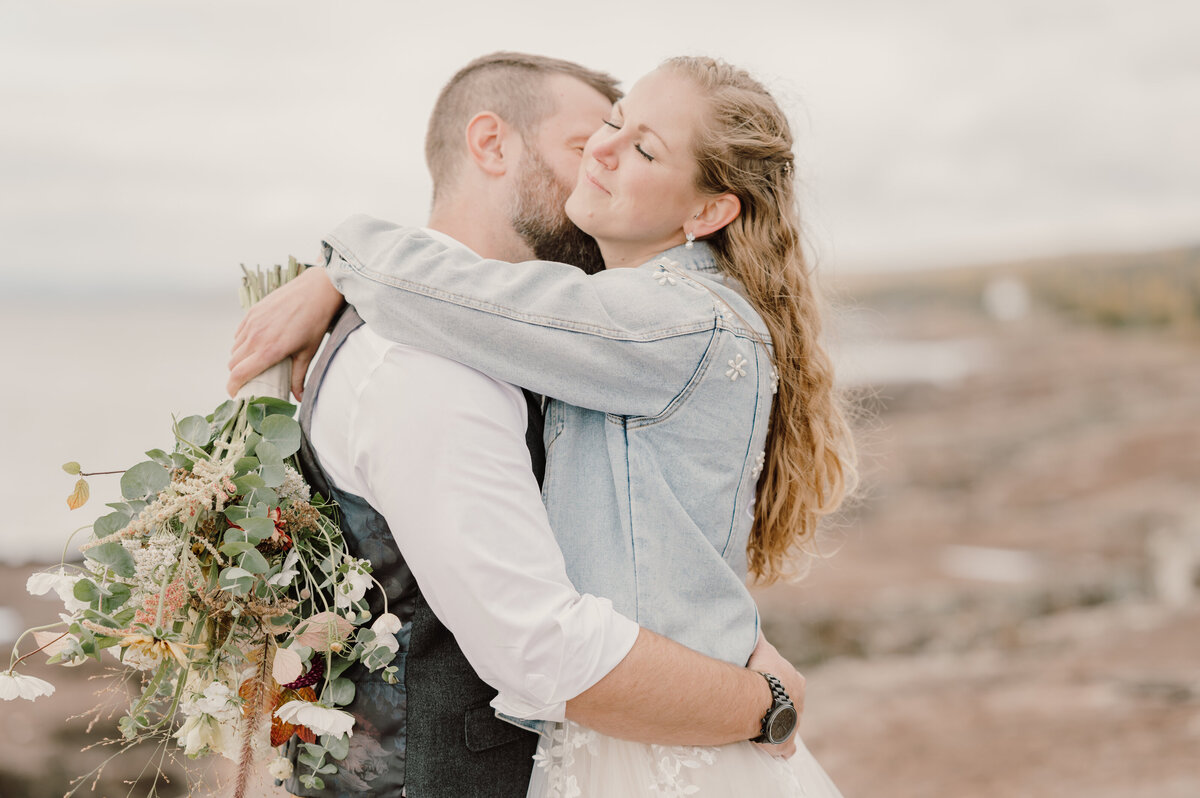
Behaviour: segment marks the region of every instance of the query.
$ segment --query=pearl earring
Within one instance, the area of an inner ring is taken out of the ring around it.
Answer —
[[[693,249],[695,238],[695,234],[690,231],[686,233],[686,240],[685,249]]]

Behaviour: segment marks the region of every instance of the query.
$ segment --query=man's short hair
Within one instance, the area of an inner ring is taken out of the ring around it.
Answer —
[[[567,61],[544,56],[502,51],[476,58],[453,76],[440,93],[430,118],[425,145],[426,160],[433,182],[435,199],[439,188],[452,180],[465,154],[464,130],[469,120],[484,110],[496,113],[528,141],[539,123],[556,109],[544,90],[544,79],[558,73],[579,80],[615,103],[622,95],[613,76]]]

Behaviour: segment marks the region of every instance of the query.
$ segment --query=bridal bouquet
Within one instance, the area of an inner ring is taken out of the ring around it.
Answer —
[[[369,563],[351,556],[335,519],[335,506],[311,492],[295,465],[302,433],[293,416],[296,407],[276,396],[252,396],[224,402],[209,415],[174,420],[172,450],[154,449],[120,476],[121,499],[91,525],[91,537],[79,546],[83,560],[30,576],[27,587],[35,595],[54,590],[65,604],[59,623],[25,632],[14,646],[8,671],[0,671],[0,699],[33,698],[53,692],[52,684],[17,671],[20,661],[40,652],[64,667],[111,659],[133,686],[134,698],[119,722],[118,754],[147,739],[179,748],[192,759],[218,753],[239,763],[235,795],[242,796],[261,752],[299,737],[300,783],[317,790],[346,754],[355,719],[341,708],[354,700],[355,686],[342,675],[354,662],[394,680],[399,619],[386,611],[373,619],[365,597],[375,584]],[[245,305],[299,271],[293,260],[286,274],[248,273],[242,290]],[[63,468],[79,478],[68,502],[74,509],[88,500],[89,486],[77,462]],[[292,761],[277,756],[267,767],[274,778],[290,776]],[[264,378],[286,393],[287,372]],[[19,646],[32,633],[38,647],[21,656]]]

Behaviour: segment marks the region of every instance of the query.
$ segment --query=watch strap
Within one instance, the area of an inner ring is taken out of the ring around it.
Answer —
[[[772,694],[772,703],[761,720],[760,734],[750,741],[757,743],[764,743],[769,742],[767,735],[770,722],[776,709],[784,705],[794,705],[780,680],[772,674],[764,672],[759,672],[767,682]]]

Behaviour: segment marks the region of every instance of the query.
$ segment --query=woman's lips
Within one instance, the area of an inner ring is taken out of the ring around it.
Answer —
[[[611,196],[611,192],[610,192],[589,173],[585,172],[585,176],[586,180],[598,189],[606,194]]]

